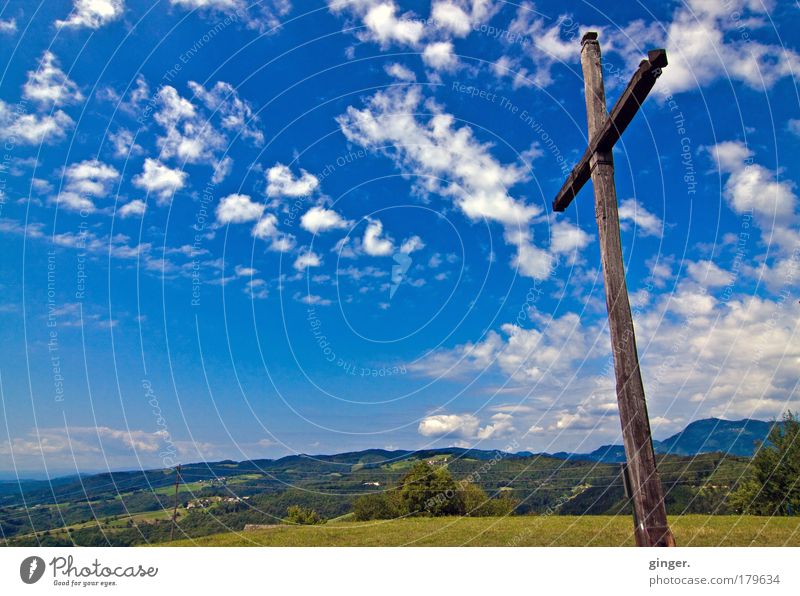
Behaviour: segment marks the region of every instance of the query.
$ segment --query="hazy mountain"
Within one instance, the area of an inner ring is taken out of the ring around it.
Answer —
[[[654,440],[654,448],[657,454],[665,454],[689,456],[705,453],[719,452],[740,457],[752,457],[758,447],[767,437],[773,423],[757,420],[747,419],[732,421],[715,418],[709,418],[692,422],[685,429],[661,441]],[[589,453],[582,454],[561,452],[550,455],[562,459],[590,460],[609,463],[623,462],[625,458],[624,449],[621,445],[605,445]]]

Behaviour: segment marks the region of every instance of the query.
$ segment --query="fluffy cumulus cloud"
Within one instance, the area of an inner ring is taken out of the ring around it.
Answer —
[[[253,237],[269,242],[269,250],[280,252],[287,252],[293,249],[295,245],[294,235],[281,233],[278,227],[278,219],[273,213],[264,213],[252,230]]]
[[[709,152],[717,164],[721,173],[729,175],[725,186],[724,193],[734,211],[740,213],[754,212],[761,217],[785,219],[794,215],[797,199],[791,182],[777,180],[775,173],[753,161],[754,153],[739,141],[726,141],[709,148]]]
[[[74,122],[63,110],[57,110],[51,113],[37,114],[27,113],[20,105],[12,105],[0,100],[0,138],[7,139],[14,139],[17,143],[29,145],[48,144],[53,144],[65,139],[67,132],[74,126]]]
[[[644,207],[634,198],[630,198],[622,201],[619,205],[619,217],[622,229],[627,229],[631,224],[638,235],[644,237],[649,236],[662,237],[664,228],[664,223],[658,216],[650,212]]]
[[[146,158],[142,172],[133,178],[133,184],[137,187],[154,194],[160,203],[164,203],[168,202],[175,192],[183,188],[186,184],[187,175],[184,171],[171,168],[152,158]]]
[[[355,34],[360,40],[377,43],[384,49],[394,46],[422,49],[423,62],[434,70],[453,70],[459,66],[452,39],[466,37],[474,26],[487,20],[500,8],[491,0],[438,0],[432,3],[429,15],[423,17],[411,11],[403,11],[395,0],[328,0],[328,5],[332,13],[346,16],[348,28],[355,29]]]
[[[262,204],[254,202],[248,195],[240,194],[232,194],[222,198],[216,209],[216,214],[218,223],[223,224],[236,224],[249,222],[259,220],[266,207]]]
[[[84,99],[76,83],[69,78],[61,69],[57,58],[51,51],[45,51],[40,58],[38,68],[28,72],[27,80],[23,86],[23,96],[43,106],[48,106],[80,102]]]
[[[423,60],[426,65],[437,70],[454,70],[458,65],[458,60],[454,52],[453,42],[447,41],[428,43],[423,52]]]
[[[651,416],[663,422],[664,432],[675,432],[690,419],[705,416],[728,418],[770,418],[798,405],[796,368],[800,360],[800,326],[784,293],[773,299],[726,293],[732,273],[709,261],[687,262],[687,273],[672,293],[658,296],[648,307],[637,309],[636,322],[637,342]],[[481,378],[484,384],[502,386],[504,393],[526,396],[521,407],[500,410],[518,417],[517,427],[534,427],[564,433],[564,441],[573,446],[591,428],[594,440],[614,440],[618,432],[612,359],[606,325],[584,320],[571,313],[556,318],[531,311],[529,323],[502,325],[502,333],[490,332],[480,341],[436,352],[411,366],[412,371],[436,378],[458,378],[459,384]],[[455,424],[445,417],[424,428],[429,435]],[[476,424],[464,425],[477,436]]]
[[[411,13],[401,13],[396,3],[392,0],[329,0],[328,4],[331,11],[337,14],[345,13],[351,17],[359,19],[365,28],[357,34],[362,40],[374,41],[386,47],[393,43],[404,45],[417,46],[423,35],[423,23]]]
[[[277,163],[266,171],[267,186],[266,190],[267,196],[274,198],[285,197],[303,197],[311,195],[319,186],[319,181],[317,177],[301,169],[299,176],[295,176],[289,167],[281,163]]]
[[[321,266],[322,262],[321,257],[311,250],[303,250],[297,257],[293,265],[296,270],[300,271],[304,271],[308,269]]]
[[[119,18],[124,11],[124,0],[74,0],[74,5],[69,17],[65,20],[57,20],[55,25],[66,27],[87,27],[93,29],[97,29]]]
[[[146,203],[138,198],[125,204],[118,209],[117,213],[121,218],[135,217],[139,217],[143,216],[146,210]]]
[[[418,432],[423,436],[433,438],[461,439],[467,441],[498,439],[505,437],[516,431],[513,425],[513,419],[512,415],[505,413],[494,414],[486,425],[482,426],[479,418],[473,414],[466,413],[462,414],[435,414],[427,416],[421,420],[418,426]]]
[[[506,324],[501,327],[502,334],[491,331],[479,342],[462,344],[452,349],[435,352],[412,366],[412,369],[430,376],[462,378],[469,375],[480,374],[496,366],[506,375],[524,383],[557,380],[567,375],[587,354],[591,346],[576,314],[569,313],[557,318],[531,309],[528,316],[533,327],[525,328],[518,324]]]
[[[392,239],[384,235],[383,230],[383,223],[379,220],[369,220],[362,240],[362,246],[365,253],[370,256],[389,256],[394,250],[394,244]]]
[[[774,0],[733,0],[724,3],[705,0],[689,0],[678,4],[667,24],[638,20],[612,27],[605,27],[590,23],[577,23],[570,15],[563,15],[557,19],[546,19],[537,12],[533,3],[528,2],[521,4],[509,29],[510,33],[529,39],[522,52],[511,52],[497,60],[495,71],[498,76],[511,78],[516,86],[550,86],[553,82],[553,67],[558,64],[576,65],[579,60],[578,40],[584,32],[591,29],[600,32],[604,54],[621,56],[631,74],[651,47],[666,47],[671,65],[665,70],[656,92],[664,94],[681,92],[701,88],[721,78],[727,78],[757,89],[770,88],[779,79],[790,76],[800,65],[800,55],[778,42],[772,44],[756,41],[751,31],[769,30],[770,24],[768,15],[775,6]],[[614,86],[627,84],[628,77],[609,77],[607,85]],[[742,37],[741,27],[746,30],[747,38]]]
[[[667,30],[666,38],[662,42],[670,54],[670,65],[664,74],[663,87],[674,92],[700,88],[718,78],[729,78],[743,83],[755,89],[770,88],[776,81],[797,71],[800,66],[800,55],[779,43],[773,44],[760,43],[751,38],[743,40],[736,32],[741,25],[753,30],[769,26],[769,15],[775,6],[774,0],[733,0],[724,3],[712,2],[705,0],[689,0],[684,4],[679,5]]]
[[[10,35],[16,33],[17,27],[16,19],[13,18],[9,19],[0,19],[0,34],[6,34]]]
[[[314,234],[336,229],[341,229],[347,227],[352,224],[335,211],[321,206],[315,206],[308,210],[301,218],[301,226],[308,231]]]
[[[176,159],[181,163],[206,164],[214,167],[214,182],[219,183],[231,172],[233,160],[225,154],[231,142],[230,133],[236,134],[240,138],[259,146],[264,140],[263,134],[258,127],[260,122],[249,103],[240,98],[235,88],[222,80],[209,89],[191,80],[188,85],[195,96],[191,99],[183,97],[175,87],[168,85],[161,87],[156,96],[156,109],[153,118],[163,128],[163,132],[157,139],[157,144],[161,151],[160,159],[165,160]],[[145,80],[137,81],[136,95],[148,96],[149,89]]]
[[[512,263],[524,275],[541,279],[549,275],[553,265],[552,255],[548,251],[534,245],[530,222],[541,212],[539,208],[512,197],[509,189],[526,179],[526,169],[520,164],[501,164],[491,153],[491,146],[476,139],[469,126],[456,126],[454,117],[432,101],[423,102],[422,92],[417,86],[381,91],[369,98],[365,109],[350,107],[337,121],[348,140],[389,155],[406,175],[413,176],[418,189],[426,193],[434,192],[451,200],[471,220],[489,220],[505,225],[505,240],[518,249]],[[416,115],[429,110],[430,116],[426,118]]]
[[[119,173],[115,168],[96,159],[92,159],[73,164],[66,168],[64,172],[64,186],[57,198],[58,205],[70,210],[95,211],[94,198],[106,198],[111,190],[111,185],[119,179]]]
[[[209,15],[215,18],[226,17],[242,22],[249,28],[255,29],[263,32],[270,31],[280,26],[281,22],[292,10],[291,0],[263,0],[259,2],[251,2],[247,0],[170,0],[170,4],[189,10],[195,10],[204,15]]]
[[[800,234],[798,227],[800,216],[797,211],[798,201],[793,182],[780,179],[780,174],[756,162],[756,156],[745,144],[738,141],[725,141],[706,149],[719,169],[720,174],[727,177],[724,184],[723,195],[733,211],[743,218],[750,218],[760,233],[762,244],[768,247],[771,257],[749,270],[772,290],[781,292],[795,285],[800,265]]]
[[[252,140],[257,146],[264,143],[264,134],[258,127],[260,121],[254,112],[250,103],[240,98],[237,90],[229,83],[219,80],[211,89],[207,90],[201,85],[193,81],[189,81],[189,87],[200,101],[219,118],[223,128],[237,133],[243,138]]]

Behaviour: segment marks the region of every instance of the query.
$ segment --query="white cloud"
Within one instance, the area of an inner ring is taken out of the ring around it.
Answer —
[[[618,211],[622,229],[628,228],[623,222],[631,222],[636,231],[639,236],[652,236],[660,238],[663,234],[664,223],[660,218],[646,209],[634,198],[630,198],[622,201],[619,206]]]
[[[559,220],[551,225],[551,243],[550,248],[552,252],[559,254],[567,254],[574,253],[586,247],[592,241],[592,236],[576,226],[565,220]]]
[[[300,176],[295,177],[288,166],[278,163],[266,171],[267,187],[266,192],[269,197],[303,197],[311,195],[319,186],[319,181],[317,177],[301,169]]]
[[[193,104],[180,96],[172,86],[165,86],[159,91],[158,98],[160,110],[154,114],[154,119],[165,128],[165,134],[156,139],[161,152],[160,158],[165,159],[176,158],[182,162],[195,163],[216,163],[218,154],[227,147],[227,138],[213,127],[212,122],[198,114]]]
[[[280,26],[282,19],[292,11],[292,4],[290,0],[262,0],[258,2],[252,2],[248,0],[170,0],[170,4],[189,10],[197,10],[215,17],[224,16],[235,17],[242,20],[248,28],[255,29],[261,32],[266,32]]]
[[[138,198],[125,204],[120,208],[118,209],[117,213],[120,217],[125,218],[135,216],[139,217],[143,216],[146,210],[146,203]]]
[[[117,131],[109,134],[108,138],[114,150],[114,156],[118,158],[125,159],[131,156],[141,155],[144,151],[142,147],[135,142],[133,133],[126,129],[122,128]]]
[[[471,438],[475,436],[478,430],[480,422],[478,418],[471,414],[439,414],[428,416],[419,422],[418,433],[427,437],[441,437],[447,435],[464,438]]]
[[[703,88],[720,79],[739,81],[754,89],[771,88],[780,78],[789,77],[800,68],[800,57],[795,51],[778,44],[771,44],[758,41],[754,32],[761,29],[769,32],[768,17],[774,1],[733,0],[723,3],[704,0],[689,0],[677,4],[670,21],[665,22],[636,20],[611,27],[576,23],[569,14],[554,20],[541,17],[531,2],[525,2],[518,8],[516,18],[509,27],[510,32],[532,41],[524,47],[522,58],[515,52],[502,57],[496,63],[495,73],[499,76],[511,76],[515,86],[548,86],[553,83],[552,66],[562,63],[575,66],[579,61],[578,41],[583,33],[591,29],[599,32],[604,55],[616,54],[622,57],[626,69],[632,74],[648,50],[655,47],[667,48],[670,64],[656,87],[656,92],[662,94],[674,93]],[[625,86],[630,75],[607,77],[607,86]],[[742,27],[749,36],[744,40],[740,31]]]
[[[124,4],[123,0],[74,0],[74,6],[72,11],[66,20],[57,20],[55,25],[66,27],[88,27],[93,29],[97,29],[119,18],[122,14],[124,10]]]
[[[385,71],[391,76],[399,80],[404,81],[411,82],[416,80],[416,76],[415,73],[400,63],[392,63],[385,67]]]
[[[783,218],[793,215],[796,207],[797,198],[793,190],[793,183],[786,181],[777,181],[775,174],[752,160],[753,154],[743,143],[736,141],[726,141],[709,148],[709,152],[716,161],[721,172],[729,175],[725,188],[725,195],[734,211],[741,214],[752,210],[761,216]]]
[[[404,173],[414,177],[415,183],[421,192],[435,192],[450,199],[470,219],[496,221],[506,226],[506,241],[518,248],[513,263],[523,275],[543,278],[550,274],[553,259],[546,251],[533,245],[533,235],[528,224],[542,210],[510,197],[509,188],[527,179],[526,169],[518,164],[502,165],[490,154],[491,145],[478,142],[468,126],[456,127],[454,117],[442,111],[441,107],[429,100],[424,103],[421,91],[417,86],[379,91],[369,99],[366,108],[359,110],[351,106],[338,120],[343,133],[352,142],[381,151],[392,158]],[[414,115],[429,110],[433,114],[426,120]]]
[[[731,273],[722,269],[713,262],[706,260],[702,260],[694,262],[690,261],[684,263],[691,278],[701,285],[708,288],[721,287],[726,286],[734,281]]]
[[[455,128],[455,119],[430,101],[425,104],[433,113],[427,122],[417,119],[415,114],[421,111],[422,95],[418,87],[380,91],[369,99],[366,107],[361,110],[351,107],[338,120],[342,131],[349,140],[370,148],[390,147],[387,153],[394,157],[403,171],[424,177],[418,182],[430,190],[451,197],[470,219],[477,220],[484,218],[508,224],[525,223],[540,212],[537,208],[519,203],[509,196],[508,188],[526,178],[521,167],[500,165],[489,153],[489,145],[478,143],[469,127]]]
[[[17,30],[17,24],[15,18],[4,20],[0,19],[0,34],[14,34]]]
[[[589,350],[585,330],[581,328],[580,321],[577,315],[569,313],[557,318],[530,309],[528,316],[534,328],[524,328],[515,324],[501,325],[502,335],[491,330],[478,344],[469,342],[447,350],[441,350],[410,366],[412,370],[434,377],[460,377],[471,374],[481,374],[495,365],[504,373],[522,382],[535,382],[557,379],[570,374],[576,363],[583,359]]]
[[[351,223],[334,210],[329,209],[319,206],[315,206],[308,210],[301,218],[301,226],[308,231],[314,234],[334,229],[340,229],[348,227]]]
[[[406,254],[410,254],[425,247],[425,244],[419,236],[415,235],[409,238],[403,242],[400,248],[400,252]]]
[[[497,413],[492,416],[489,423],[481,428],[480,421],[475,415],[466,413],[464,414],[437,414],[428,416],[421,420],[418,426],[418,433],[423,436],[436,438],[445,437],[469,440],[486,440],[502,438],[514,432],[513,417],[506,413]]]
[[[689,268],[690,278],[682,281],[673,292],[659,296],[636,314],[636,337],[651,417],[667,424],[710,416],[726,418],[771,418],[790,408],[797,408],[796,371],[800,358],[800,336],[791,301],[734,295],[722,300],[709,293],[708,287],[721,287],[727,276],[702,261]],[[483,340],[438,352],[411,367],[412,371],[434,377],[459,377],[458,385],[480,379],[484,386],[497,382],[506,391],[526,396],[526,409],[514,414],[528,425],[565,433],[560,439],[573,447],[585,438],[585,429],[591,429],[594,442],[618,433],[610,345],[605,322],[583,322],[571,312],[555,320],[533,311],[530,330],[513,325],[502,325],[502,334],[490,331]],[[477,434],[474,423],[468,426]]]
[[[263,204],[256,203],[251,200],[250,196],[242,194],[231,194],[220,200],[216,210],[217,221],[221,224],[233,224],[244,223],[258,220],[264,211],[265,207]]]
[[[28,469],[40,468],[44,457],[50,470],[75,472],[76,465],[82,471],[89,472],[97,467],[99,460],[116,469],[143,466],[151,468],[172,467],[179,461],[217,459],[224,455],[213,444],[182,441],[176,439],[164,430],[152,432],[136,429],[120,429],[107,426],[40,427],[0,442],[0,459],[4,467],[11,468],[13,455],[13,462]]]
[[[180,95],[177,89],[168,85],[161,87],[156,96],[156,110],[152,118],[165,130],[157,139],[157,145],[161,150],[160,159],[167,160],[174,158],[182,162],[211,165],[214,169],[213,180],[217,185],[232,171],[233,161],[227,152],[231,144],[230,133],[238,134],[240,138],[258,145],[263,144],[263,134],[258,128],[259,120],[248,103],[240,98],[235,88],[227,82],[219,81],[208,90],[193,80],[187,84],[194,94],[197,104]],[[137,80],[137,90],[129,102],[134,105],[142,100],[138,96],[149,93],[145,80]],[[219,129],[215,124],[219,120]],[[206,114],[204,108],[211,112]]]
[[[729,0],[720,11],[722,5],[704,0],[691,0],[685,5],[679,5],[667,30],[666,38],[663,43],[669,53],[670,65],[664,72],[662,90],[676,92],[702,88],[717,79],[724,78],[739,81],[754,89],[771,88],[777,80],[792,75],[800,66],[800,58],[796,52],[781,45],[764,44],[751,37],[745,43],[736,32],[743,22],[755,30],[764,26],[773,5],[773,1]],[[735,13],[739,18],[731,18]]]
[[[297,293],[294,295],[294,299],[305,304],[315,306],[328,306],[332,304],[331,300],[322,297],[318,295],[308,293],[306,294]]]
[[[264,140],[263,132],[258,128],[260,120],[254,112],[250,103],[240,98],[237,90],[229,83],[219,80],[209,91],[195,81],[190,81],[189,86],[199,100],[219,117],[223,128],[236,132],[243,138],[250,139],[257,145],[263,144]]]
[[[378,43],[383,49],[393,45],[417,48],[426,40],[433,42],[449,41],[448,37],[465,37],[475,25],[487,20],[501,8],[490,0],[439,0],[433,3],[429,19],[421,19],[411,12],[400,13],[400,9],[394,0],[328,0],[329,9],[335,14],[344,14],[349,17],[348,27],[355,30],[355,34],[360,40]],[[353,27],[352,20],[361,21],[363,28]]]
[[[78,88],[77,84],[69,78],[59,67],[58,60],[52,52],[46,50],[40,59],[38,68],[28,72],[27,80],[23,86],[23,96],[44,106],[48,106],[79,102],[83,100],[83,96]]]
[[[269,249],[276,252],[287,252],[293,249],[295,245],[295,241],[293,236],[289,234],[283,234],[278,229],[278,221],[276,215],[269,213],[265,213],[252,230],[252,235],[256,238],[264,240],[270,240],[270,245]]]
[[[362,246],[365,253],[371,256],[386,256],[390,254],[394,251],[394,244],[391,238],[387,237],[382,237],[383,233],[383,223],[379,220],[369,220],[362,241]]]
[[[177,191],[185,187],[187,175],[185,171],[170,168],[151,158],[146,158],[142,173],[133,178],[134,185],[156,195],[157,199],[161,203],[167,202],[173,195]]]
[[[269,296],[269,292],[266,286],[266,283],[263,279],[256,278],[248,280],[243,291],[253,299],[265,299]]]
[[[234,270],[236,275],[240,277],[252,277],[259,272],[257,269],[251,267],[247,267],[240,265],[236,265]]]
[[[307,269],[321,266],[322,261],[319,255],[312,251],[308,250],[304,250],[297,257],[293,265],[296,270],[303,271]]]
[[[448,71],[453,70],[458,66],[459,62],[454,52],[453,44],[447,40],[443,42],[432,42],[426,46],[422,56],[426,65],[437,70],[444,70]]]
[[[65,175],[68,187],[73,190],[97,197],[105,196],[109,191],[110,184],[119,179],[119,172],[112,166],[103,163],[96,159],[92,159],[70,165],[65,171]]]
[[[0,100],[0,138],[6,139],[13,138],[20,144],[35,145],[42,143],[51,144],[64,139],[67,131],[74,125],[74,121],[62,110],[57,110],[49,115],[29,114]]]
[[[57,199],[59,204],[68,209],[94,211],[95,205],[91,198],[106,198],[110,192],[112,184],[119,179],[119,172],[112,166],[103,163],[96,159],[92,159],[70,165],[65,169],[64,174],[65,184]]]
[[[397,5],[391,0],[372,5],[363,16],[363,21],[369,32],[368,37],[384,46],[392,42],[414,46],[419,42],[423,32],[423,24],[416,20],[412,20],[406,15],[397,16]]]
[[[432,4],[431,16],[437,27],[448,31],[458,37],[464,37],[468,35],[471,29],[471,21],[470,17],[460,5],[450,1],[439,1]]]
[[[253,229],[252,234],[254,236],[261,239],[273,237],[278,234],[277,222],[278,224],[277,217],[273,214],[265,214],[258,222]]]

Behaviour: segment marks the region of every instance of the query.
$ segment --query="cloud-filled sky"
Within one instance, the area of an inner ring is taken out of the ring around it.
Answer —
[[[582,33],[599,31],[608,100],[613,103],[649,49],[666,47],[670,63],[614,152],[625,263],[653,432],[660,439],[703,417],[768,419],[798,405],[800,239],[798,193],[800,18],[796,5],[770,0],[575,3],[478,0],[267,0],[255,4],[241,0],[60,0],[36,2],[9,0],[0,8],[0,249],[1,253],[0,472],[57,473],[364,449],[463,446],[539,451],[587,451],[620,438],[591,185],[563,213],[553,213],[550,202],[586,147],[586,117],[579,57]]]

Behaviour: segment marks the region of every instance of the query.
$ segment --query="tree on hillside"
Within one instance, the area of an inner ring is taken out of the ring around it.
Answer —
[[[322,523],[324,521],[315,510],[295,505],[293,505],[287,508],[287,521],[292,524],[303,525],[314,525]]]
[[[402,487],[399,492],[401,502],[405,511],[410,515],[440,516],[445,515],[460,515],[463,510],[463,504],[457,484],[446,467],[431,465],[427,462],[421,461],[414,464],[412,468],[402,479]]]
[[[767,439],[758,450],[751,463],[751,477],[740,485],[736,492],[731,495],[731,507],[737,512],[761,515],[800,515],[800,421],[797,415],[789,411],[783,417],[782,421],[773,425]]]
[[[354,516],[356,520],[361,521],[381,519],[395,519],[403,516],[405,512],[402,504],[400,500],[399,490],[391,490],[383,492],[364,495],[357,498],[354,503]]]

